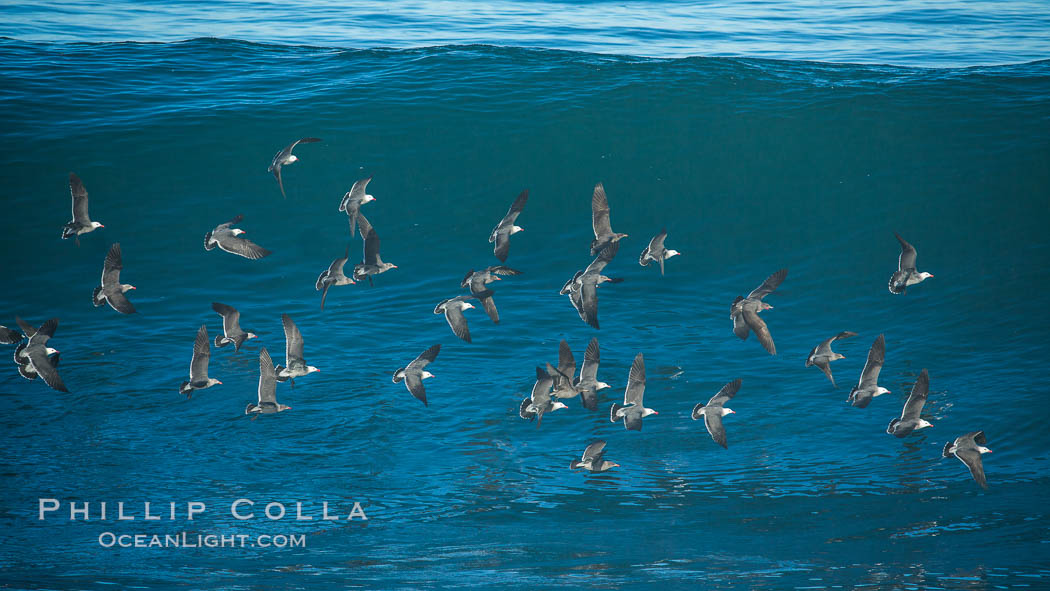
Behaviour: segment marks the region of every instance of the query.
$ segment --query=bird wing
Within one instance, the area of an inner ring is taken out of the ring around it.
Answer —
[[[217,237],[213,232],[213,239],[215,239],[221,249],[227,252],[241,256],[249,259],[256,260],[271,254],[271,251],[260,246],[247,239],[232,235],[232,233],[220,233]]]
[[[69,392],[51,361],[44,346],[35,346],[28,349],[28,356],[33,367],[42,379],[52,388],[58,391]]]
[[[320,138],[306,137],[295,141],[288,145],[282,152],[282,153],[286,155],[290,155],[295,147],[300,143],[313,143],[322,141]]]
[[[0,343],[7,344],[18,344],[23,338],[21,333],[3,326],[0,326]]]
[[[598,301],[596,284],[591,282],[585,282],[582,286],[580,292],[582,308],[582,316],[585,322],[591,326],[597,329],[599,328],[598,313]]]
[[[212,302],[212,309],[223,317],[223,324],[224,334],[228,335],[232,334],[236,334],[240,332],[239,320],[240,312],[231,306],[216,302]]]
[[[720,412],[705,412],[704,417],[705,425],[712,439],[723,448],[727,448],[727,437]]]
[[[776,290],[786,277],[787,273],[787,269],[781,269],[768,277],[762,284],[748,295],[746,299],[761,299]]]
[[[208,371],[210,356],[210,348],[206,326],[202,325],[197,334],[194,344],[194,348],[190,368],[190,383],[208,381]]]
[[[487,314],[494,323],[499,323],[499,314],[493,299],[490,295],[485,297],[479,297],[480,301]],[[487,292],[491,294],[491,291]]]
[[[613,242],[604,248],[584,271],[584,274],[599,274],[616,255],[619,249],[619,242]]]
[[[497,232],[495,235],[495,239],[494,254],[501,262],[505,262],[509,254],[509,234],[506,232]]]
[[[641,408],[646,382],[644,358],[641,352],[635,358],[629,373],[628,385],[625,391],[625,404],[629,405],[633,404]]]
[[[425,388],[420,374],[415,372],[410,373],[406,371],[405,376],[405,384],[410,393],[416,398],[428,406]]]
[[[90,224],[91,222],[88,211],[88,194],[81,180],[78,176],[71,172],[69,178],[72,203],[72,209],[73,221],[80,224]]]
[[[359,202],[365,197],[367,184],[374,178],[371,175],[370,177],[356,181],[349,192],[347,200],[344,200],[344,203],[351,202]],[[340,211],[345,211],[345,207],[340,209]]]
[[[585,352],[583,364],[580,371],[580,380],[595,380],[600,361],[600,352],[597,338],[592,338]]]
[[[664,241],[667,235],[666,229],[662,229],[660,233],[655,236],[650,242],[647,251],[651,254],[655,255],[658,254],[664,250]]]
[[[472,294],[474,291],[474,281],[472,280],[476,272],[472,269],[466,273],[460,284],[461,288],[465,288],[470,287]]]
[[[927,370],[923,369],[919,376],[903,409],[901,420],[915,420],[919,418],[922,409],[927,399],[929,384],[929,378]]]
[[[597,440],[587,446],[583,453],[582,459],[585,461],[589,459],[594,460],[600,458],[603,453],[606,446],[607,442],[603,440]]]
[[[500,265],[491,266],[486,269],[487,272],[503,276],[514,276],[522,274],[523,272],[506,266]]]
[[[371,265],[378,265],[380,261],[380,240],[377,233],[374,228],[363,215],[358,215],[360,230],[363,240],[363,263]]]
[[[435,360],[440,351],[441,345],[439,344],[435,344],[426,350],[410,363],[406,369],[406,376],[407,374],[407,370],[423,370],[427,365]]]
[[[460,306],[446,305],[444,309],[445,318],[455,335],[468,343],[471,342],[471,338],[467,321]]]
[[[213,231],[213,233],[229,228],[243,220],[243,215],[237,215],[232,219],[217,226]]]
[[[612,234],[610,219],[610,212],[606,195],[602,183],[597,183],[594,189],[592,197],[592,223],[593,229],[596,239]]]
[[[304,344],[303,338],[301,333],[294,321],[286,314],[282,314],[282,322],[286,339],[286,365],[291,365],[293,360],[303,360]]]
[[[275,177],[279,185],[279,188],[281,192],[283,197],[286,198],[286,193],[283,184],[281,173],[282,164],[279,163],[278,160],[284,153],[283,151],[275,157],[270,169]]]
[[[830,363],[825,360],[821,359],[813,362],[813,365],[817,366],[828,378],[831,382],[833,386],[837,388],[830,367]]]
[[[864,368],[863,368],[859,384],[861,388],[870,388],[876,386],[884,362],[885,350],[885,339],[882,333],[875,340],[870,348]]]
[[[747,339],[750,333],[750,329],[743,317],[743,312],[735,309],[735,305],[740,301],[743,300],[743,296],[738,296],[734,302],[734,308],[731,308],[731,315],[733,322],[733,331],[740,339],[745,340]]]
[[[260,351],[260,376],[258,390],[258,396],[259,406],[276,406],[276,371],[270,355],[264,346]]]
[[[733,398],[741,386],[742,380],[739,378],[724,385],[720,391],[710,399],[706,406],[722,406],[729,400]]]
[[[571,383],[576,371],[576,365],[574,357],[567,341],[563,339],[559,345],[559,355],[558,370],[562,375],[566,376]]]
[[[914,269],[916,266],[917,252],[914,247],[902,238],[899,233],[894,233],[901,246],[901,253],[899,257],[899,266],[898,270]]]
[[[968,468],[975,481],[983,488],[988,488],[980,451],[973,447],[968,447],[955,452],[955,456],[963,462]]]
[[[120,284],[119,276],[122,269],[122,255],[121,248],[119,243],[114,243],[109,250],[105,259],[101,282],[103,289],[115,287],[119,288]]]
[[[523,209],[528,199],[528,190],[526,189],[518,195],[506,214],[497,227],[505,227],[513,225],[516,219]]]
[[[50,338],[53,337],[59,322],[57,318],[51,318],[43,323],[39,329],[30,337],[28,345],[46,345]]]
[[[30,339],[37,333],[37,329],[16,315],[16,322],[22,331],[25,338]]]
[[[756,312],[744,309],[742,313],[743,320],[746,324],[756,335],[763,347],[772,355],[776,355],[775,345],[772,338],[769,330],[766,324]],[[736,333],[736,323],[734,317],[734,330]]]
[[[115,310],[123,314],[132,314],[137,312],[134,306],[122,291],[120,291],[119,288],[115,291],[104,292],[107,303]]]
[[[556,370],[547,363],[547,369],[536,367],[536,381],[534,385],[530,396],[535,406],[543,406],[550,402],[550,392],[553,385],[553,377],[550,375]]]

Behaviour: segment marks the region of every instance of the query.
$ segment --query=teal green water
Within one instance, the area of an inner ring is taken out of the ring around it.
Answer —
[[[719,58],[657,60],[551,50],[472,46],[393,50],[353,50],[204,40],[176,43],[65,44],[0,41],[6,163],[1,172],[6,222],[0,247],[6,277],[0,308],[38,323],[56,315],[67,395],[0,371],[2,469],[0,577],[9,588],[364,588],[730,587],[755,589],[866,587],[990,589],[1048,585],[1047,329],[1048,199],[1050,188],[1050,63],[951,69]],[[612,384],[594,414],[572,402],[536,427],[516,416],[538,365],[556,360],[559,339],[567,338],[578,358],[593,335],[602,343],[601,379]],[[531,190],[507,263],[525,273],[494,285],[503,321],[496,327],[477,310],[467,311],[474,344],[457,341],[433,305],[458,293],[463,272],[495,263],[486,237],[517,193]],[[400,266],[367,285],[334,288],[322,314],[313,281],[349,241],[352,261],[360,256],[360,238],[349,240],[338,200],[356,179],[372,175],[364,211],[381,236],[383,258]],[[626,280],[600,290],[600,332],[583,324],[557,288],[589,259],[591,188],[604,182],[617,231],[630,233],[607,273]],[[281,313],[290,313],[306,337],[306,359],[323,370],[277,392],[294,410],[250,422],[241,413],[255,395],[260,344],[282,359]],[[210,302],[232,303],[259,338],[240,351],[213,349],[211,374],[225,382],[186,400],[178,395],[197,327],[221,328]],[[102,533],[305,534],[299,548],[102,548]],[[783,266],[790,272],[764,316],[778,345],[776,358],[732,335],[728,304]],[[127,317],[88,304],[106,251],[119,240],[138,315]],[[646,405],[661,411],[637,434],[607,420],[638,351],[647,361]],[[136,522],[37,520],[39,498],[130,504]],[[860,411],[844,403],[873,338],[883,332],[888,346],[882,384],[893,391]],[[935,426],[901,441],[884,433],[922,367],[932,375],[926,415]],[[729,449],[718,449],[689,411],[737,376],[744,381],[727,422]],[[205,232],[238,213],[251,238],[275,253],[257,262],[201,248]],[[988,433],[988,492],[977,488],[960,462],[939,457],[944,442],[977,428]],[[92,216],[107,225],[75,245],[57,236],[69,216],[68,171],[76,171],[90,191]],[[435,342],[443,344],[423,408],[389,375]],[[899,253],[894,230],[918,247],[920,268],[937,276],[899,297],[885,290]],[[813,345],[843,329],[861,336],[836,344],[838,391],[803,360]],[[607,457],[622,466],[597,478],[569,472],[568,464],[594,437],[608,440]],[[636,255],[662,226],[681,255],[668,262],[666,277],[636,264]],[[205,502],[208,512],[194,520],[143,522],[142,503]],[[301,161],[285,169],[286,201],[265,169],[276,150],[302,135],[325,140],[296,148]],[[269,501],[306,503],[314,521],[265,520],[260,509]],[[356,500],[367,511],[368,523],[320,522],[322,500],[346,515]],[[227,509],[238,497],[255,500],[257,519],[238,522]]]

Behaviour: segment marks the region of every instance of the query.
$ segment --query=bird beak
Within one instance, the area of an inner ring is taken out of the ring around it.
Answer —
[[[217,384],[221,384],[220,385],[224,383],[221,381],[217,381]]]
[[[501,278],[498,276],[493,276],[493,279],[497,281],[501,281]]]
[[[132,286],[128,289],[132,290],[136,290],[137,288],[136,286]]]
[[[102,224],[99,225],[100,228],[104,228],[105,226]]]
[[[766,309],[773,309],[774,307],[770,305],[766,304]]]
[[[620,467],[620,465],[619,464],[613,463],[612,466],[615,467]]]
[[[986,448],[986,452],[984,453],[992,453],[993,450],[989,449]]]
[[[932,274],[930,274],[929,277],[932,278],[935,276]]]
[[[653,412],[654,415],[658,415],[660,413],[656,411]]]

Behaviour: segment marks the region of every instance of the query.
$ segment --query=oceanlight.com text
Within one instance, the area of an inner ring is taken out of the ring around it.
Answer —
[[[259,535],[237,534],[220,535],[212,534],[191,534],[184,532],[177,534],[118,534],[111,532],[102,532],[98,538],[99,545],[104,548],[279,548],[302,548],[306,546],[305,534],[263,534]]]

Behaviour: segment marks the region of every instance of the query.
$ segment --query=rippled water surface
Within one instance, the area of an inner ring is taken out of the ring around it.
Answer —
[[[165,8],[142,14],[141,36],[109,16],[132,10],[130,4],[109,4],[89,19],[80,5],[50,4],[7,11],[0,48],[5,230],[0,235],[2,324],[61,318],[54,340],[69,394],[20,378],[11,364],[0,374],[1,526],[0,581],[9,588],[368,588],[729,587],[754,589],[868,587],[989,589],[1050,586],[1047,332],[1050,196],[1050,63],[939,69],[736,58],[657,59],[600,55],[614,46],[565,34],[562,50],[467,46],[352,50],[345,46],[443,44],[443,25],[381,41],[394,16],[378,19],[363,42],[335,42],[315,26],[309,47],[291,47],[297,26],[262,16],[288,7],[253,4],[242,35],[279,44],[209,39],[166,43],[64,43],[69,40],[178,39],[201,27],[165,18]],[[454,294],[465,271],[497,263],[485,238],[518,192],[531,190],[507,263],[525,273],[493,285],[503,321],[498,326],[469,309],[473,344],[458,341],[432,307]],[[593,414],[574,401],[536,426],[516,416],[538,365],[557,359],[558,341],[567,339],[579,360],[594,335],[602,345],[599,378],[613,385]],[[606,185],[615,230],[629,234],[606,273],[626,280],[600,289],[600,332],[582,323],[558,287],[589,260],[591,189],[598,180]],[[361,238],[349,239],[338,200],[356,179],[373,175],[364,210],[382,238],[383,258],[399,266],[367,284],[333,288],[323,313],[313,281],[350,244],[351,260],[360,258]],[[283,362],[282,312],[293,316],[305,336],[307,360],[323,370],[277,390],[291,411],[250,422],[242,410],[255,396],[261,345]],[[220,331],[213,300],[239,307],[243,325],[261,335],[239,351],[212,349],[211,373],[224,382],[187,400],[178,394],[198,326]],[[104,533],[306,534],[305,548],[101,548],[98,536]],[[764,315],[778,346],[776,358],[732,334],[728,305],[782,266],[790,271]],[[138,315],[126,317],[88,303],[107,249],[119,240]],[[637,434],[607,420],[638,351],[647,362],[646,405],[659,410]],[[929,428],[901,441],[884,433],[922,367],[930,371]],[[873,339],[883,332],[888,347],[881,383],[892,391],[861,411],[844,403]],[[129,504],[137,521],[37,519],[38,498]],[[257,262],[201,248],[205,232],[239,213],[251,238],[275,253]],[[717,447],[689,411],[734,377],[744,381],[726,420],[730,448]],[[945,441],[979,428],[988,435],[988,491],[979,490],[959,461],[940,458]],[[525,26],[509,28],[516,45],[543,45],[566,14],[537,3],[515,4],[524,14],[452,3],[498,24],[550,13],[546,38]],[[82,177],[101,228],[75,245],[58,237],[69,216],[68,172]],[[899,251],[894,230],[910,239],[933,278],[898,297],[885,290]],[[423,407],[389,376],[434,342],[443,344]],[[836,343],[838,390],[803,360],[813,345],[844,329],[860,336]],[[569,462],[597,437],[620,468],[594,478],[568,471]],[[668,262],[666,276],[635,262],[649,238],[665,226],[679,256]],[[324,139],[295,149],[301,160],[285,169],[286,201],[265,168],[283,144],[305,135]],[[261,518],[269,501],[302,502],[313,521]],[[677,7],[652,2],[651,26],[692,26]],[[1024,6],[1008,2],[998,14],[970,2],[955,8],[985,15],[957,26],[979,28]],[[359,500],[368,522],[320,522],[322,500],[344,515]],[[1011,54],[984,51],[973,64],[1033,59],[1020,35]],[[222,15],[242,7],[225,2],[206,15],[220,37],[241,34]],[[180,506],[177,520],[142,521],[142,502]],[[227,508],[238,497],[256,501],[256,519],[235,521]],[[455,42],[490,41],[495,28],[461,26]],[[675,35],[654,34],[653,54],[676,55]],[[396,17],[422,23],[439,6],[425,3]],[[630,10],[638,4],[587,3],[575,11]],[[185,520],[189,500],[207,504],[205,515]],[[756,46],[753,55],[768,56],[783,37]],[[829,52],[824,61],[856,61],[856,54]],[[715,4],[714,24],[731,17]]]

